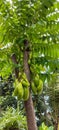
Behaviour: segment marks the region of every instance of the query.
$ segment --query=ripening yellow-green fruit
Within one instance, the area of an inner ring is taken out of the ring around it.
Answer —
[[[23,75],[21,74],[23,73],[19,72],[19,78]]]
[[[22,76],[23,80],[28,81],[27,78],[26,74],[24,72]]]
[[[18,86],[16,86],[13,93],[13,96],[17,96],[18,94]]]
[[[13,96],[17,96],[18,94],[18,86],[19,82],[17,78],[14,83],[14,87],[15,87],[13,94]]]
[[[39,83],[39,85],[37,87],[37,93],[40,94],[42,93],[43,89],[43,82],[40,78]]]
[[[25,80],[27,80],[26,74],[24,73],[23,72],[22,78]]]
[[[23,97],[24,101],[28,100],[29,96],[29,88],[28,87],[24,87],[24,93]]]
[[[37,94],[37,88],[34,83],[33,81],[31,84],[31,87],[34,94]]]
[[[38,73],[35,77],[34,81],[36,86],[40,85],[39,84],[39,76]]]
[[[24,90],[22,85],[21,82],[18,84],[18,96],[17,94],[18,98],[19,99],[23,98]]]
[[[28,87],[30,85],[28,81],[22,80],[22,83],[23,87]]]
[[[14,87],[18,86],[19,82],[17,78],[14,83]]]

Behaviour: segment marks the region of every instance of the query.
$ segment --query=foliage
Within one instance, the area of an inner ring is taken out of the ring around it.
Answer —
[[[32,1],[26,0],[12,0],[11,2],[7,0],[1,0],[0,5],[0,74],[1,76],[6,78],[11,74],[15,75],[14,74],[14,71],[15,67],[22,71],[24,70],[23,61],[24,44],[24,40],[28,40],[29,42],[29,46],[30,47],[26,48],[30,50],[30,54],[32,54],[31,59],[29,55],[30,65],[29,63],[30,70],[32,66],[31,74],[31,78],[32,78],[38,73],[45,83],[46,77],[48,80],[49,81],[56,69],[59,69],[58,64],[59,66],[59,61],[57,62],[58,57],[59,59],[59,42],[58,44],[59,38],[59,20],[58,22],[59,15],[59,11],[58,13],[59,7],[59,2],[55,0],[54,1],[48,0],[30,0]],[[11,60],[11,56],[14,52],[16,55],[17,60],[17,64],[13,64]]]
[[[27,130],[26,117],[24,116],[23,115],[21,112],[16,112],[18,111],[13,108],[9,108],[4,112],[2,113],[2,117],[0,117],[0,130],[10,130],[11,128],[16,129],[17,128],[19,130]]]
[[[25,0],[27,1],[23,0],[25,1],[21,0],[23,1],[13,0],[11,5],[10,2],[6,1],[5,3],[4,0],[3,1],[3,3],[1,0],[1,10],[0,8],[1,14],[1,19],[2,17],[1,22],[2,22],[1,29],[4,30],[3,33],[2,40],[1,42],[5,40],[5,43],[10,41],[11,42],[13,43],[14,40],[14,42],[16,41],[19,45],[20,40],[22,43],[22,40],[26,38],[30,40],[28,41],[32,41],[35,40],[33,41],[38,42],[40,37],[40,32],[41,34],[46,33],[46,20],[49,18],[46,18],[46,15],[49,14],[50,11],[55,11],[53,10],[52,9],[52,8],[54,4],[54,2],[51,2],[51,0],[47,2],[45,1],[47,0],[44,0],[44,2],[41,0],[36,1],[32,0],[34,1]],[[7,30],[8,32],[7,36],[6,34],[5,36]],[[20,33],[20,38],[19,36]],[[46,2],[46,6],[45,4]],[[39,31],[38,29],[39,27]],[[9,36],[9,40],[8,38]]]
[[[53,126],[47,127],[44,123],[44,121],[39,128],[39,130],[53,130]]]
[[[48,102],[51,108],[53,117],[55,122],[58,116],[59,110],[59,71],[57,74],[52,77],[54,78],[51,78],[48,84],[48,89],[47,87],[48,92],[45,93],[49,96],[49,98]]]
[[[49,98],[48,97],[47,99],[48,95],[46,97],[46,94],[44,92],[46,90],[43,90],[43,93],[39,96],[40,95],[33,95],[33,101],[35,109],[36,116],[37,122],[37,126],[40,126],[43,121],[47,126],[49,126],[53,125],[54,121],[52,114],[52,112],[53,111],[49,110],[53,108],[50,108],[50,105],[48,101]],[[50,111],[50,115],[49,117],[49,113]]]
[[[1,21],[0,28],[0,44],[1,42],[0,49],[0,58],[2,58],[0,61],[1,70],[0,74],[3,76],[7,76],[13,72],[14,64],[13,65],[10,59],[12,53],[15,53],[18,61],[18,65],[16,65],[20,70],[23,66],[23,61],[22,59],[23,53],[22,53],[24,48],[23,43],[23,42],[26,38],[29,42],[30,49],[35,55],[36,56],[42,53],[46,55],[46,56],[48,55],[47,59],[48,58],[49,60],[51,56],[52,58],[53,59],[59,57],[59,55],[58,51],[59,45],[55,43],[58,43],[58,23],[57,19],[59,18],[58,12],[55,11],[55,10],[57,6],[57,11],[58,9],[59,2],[56,2],[56,0],[52,1],[42,0],[38,1],[40,0],[34,1],[24,0],[18,1],[20,0],[16,0],[10,1],[12,2],[5,0],[7,1],[2,0],[0,4],[0,23]],[[35,53],[36,51],[37,53],[37,54]],[[32,58],[33,60],[33,55]],[[54,49],[55,48],[57,49]]]
[[[1,77],[0,78],[0,101],[1,99],[0,103],[0,107],[4,110],[8,107],[6,106],[13,106],[15,109],[17,105],[17,99],[16,98],[12,96],[12,93],[14,89],[13,84],[13,79],[11,75],[6,79],[5,79]]]
[[[7,79],[0,77],[0,96],[3,96],[12,95],[13,89],[14,91],[13,84],[13,80],[12,75],[9,75],[9,77]]]
[[[9,106],[10,107],[17,108],[17,99],[16,98],[12,96],[8,96],[2,97],[0,95],[1,100],[0,105],[1,109],[4,110]]]

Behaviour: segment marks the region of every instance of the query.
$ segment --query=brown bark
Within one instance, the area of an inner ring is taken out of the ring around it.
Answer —
[[[37,130],[37,127],[35,118],[35,114],[33,104],[32,97],[30,93],[29,98],[28,100],[24,102],[26,113],[27,118],[28,130]],[[29,44],[27,40],[25,40],[24,43],[24,71],[26,75],[29,82],[30,82],[30,71],[28,63],[28,58],[29,54],[28,45]],[[30,92],[30,89],[29,90]]]
[[[9,130],[20,130],[17,128],[9,128]]]
[[[28,130],[37,130],[37,127],[35,118],[35,114],[33,104],[31,93],[30,92],[29,98],[27,101],[24,101],[24,104],[26,112],[27,120]],[[24,42],[24,71],[26,75],[29,82],[30,82],[30,71],[28,63],[29,50],[28,47],[28,42],[26,39]],[[17,61],[15,54],[13,54],[12,57],[12,61],[17,64],[18,64]],[[17,79],[18,77],[19,72],[17,68],[15,68],[15,73]],[[30,89],[28,90],[30,91]]]
[[[55,124],[55,130],[58,130],[58,119],[56,119]]]
[[[58,122],[58,130],[59,130],[59,120]]]
[[[59,126],[59,115],[58,117],[59,113],[58,115],[58,110],[55,105],[55,130],[59,130],[58,126],[59,128],[58,124]]]

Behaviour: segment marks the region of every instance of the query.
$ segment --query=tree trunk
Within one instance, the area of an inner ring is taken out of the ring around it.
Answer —
[[[35,114],[33,104],[31,93],[30,92],[29,98],[28,100],[24,102],[26,113],[27,118],[28,130],[37,130],[37,127],[35,118]],[[29,44],[27,40],[25,40],[24,43],[24,71],[26,75],[29,82],[30,82],[30,71],[28,63],[29,50],[28,45],[29,47]],[[30,91],[30,89],[28,90]]]
[[[27,120],[28,130],[37,130],[37,127],[35,118],[35,114],[33,104],[31,93],[30,92],[29,98],[27,101],[24,101],[24,108],[25,106]],[[29,82],[30,82],[30,71],[28,63],[28,58],[29,54],[28,45],[29,44],[27,40],[25,40],[24,43],[24,71],[26,75]],[[11,58],[13,62],[13,63],[18,64],[17,61],[15,54],[13,54]],[[19,71],[16,67],[15,69],[15,74],[16,78],[20,78],[18,77]],[[28,90],[30,91],[30,89]]]
[[[59,130],[59,120],[58,122],[58,130]]]

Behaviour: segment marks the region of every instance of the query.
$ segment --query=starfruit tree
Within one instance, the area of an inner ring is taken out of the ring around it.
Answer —
[[[24,101],[24,105],[26,113],[27,118],[28,130],[37,130],[36,120],[35,119],[35,115],[32,98],[31,94],[32,92],[36,95],[38,94],[39,96],[42,92],[43,88],[43,82],[39,75],[40,69],[39,63],[38,65],[36,61],[37,56],[39,59],[42,54],[47,56],[47,58],[52,59],[56,58],[59,54],[58,49],[59,48],[58,41],[58,23],[58,15],[59,1],[58,4],[56,0],[53,1],[49,0],[6,0],[1,0],[0,3],[0,75],[2,75],[2,77],[7,78],[8,76],[8,75],[12,74],[15,82],[14,83],[15,88],[14,89],[13,95],[16,96],[17,96],[18,100],[23,99]]]

